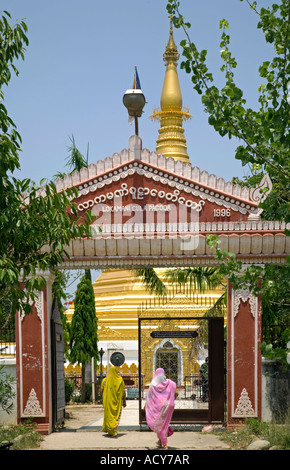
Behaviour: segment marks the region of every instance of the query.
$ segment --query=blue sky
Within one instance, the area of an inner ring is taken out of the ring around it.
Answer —
[[[17,63],[20,73],[18,77],[13,77],[5,94],[5,104],[22,137],[21,171],[14,174],[21,179],[30,178],[38,183],[43,178],[51,179],[58,171],[65,171],[65,161],[72,134],[80,151],[85,155],[89,144],[89,164],[128,147],[128,139],[134,132],[134,127],[128,124],[128,114],[122,102],[123,94],[132,86],[134,70],[137,66],[143,92],[147,101],[143,115],[139,122],[139,134],[145,147],[152,151],[155,147],[159,124],[148,119],[154,108],[159,107],[165,71],[163,55],[169,36],[169,20],[166,8],[167,0],[81,0],[52,0],[48,2],[37,0],[1,0],[1,9],[12,13],[12,23],[25,17],[28,28],[29,45],[25,55],[25,61]],[[236,71],[237,83],[244,91],[244,96],[251,107],[257,107],[257,88],[261,82],[258,76],[258,67],[273,51],[265,43],[263,35],[257,28],[257,16],[246,3],[239,0],[181,0],[181,11],[192,26],[190,32],[191,38],[198,48],[208,50],[208,64],[219,87],[225,82],[221,71],[219,21],[224,18],[229,20],[232,52],[238,63]],[[189,156],[192,164],[228,180],[248,173],[248,168],[241,165],[234,157],[235,142],[219,136],[207,122],[208,116],[204,113],[200,98],[192,87],[190,77],[183,70],[179,70],[179,77],[183,98],[183,105],[189,109],[193,119],[184,124]],[[174,36],[177,46],[184,37],[182,30],[174,30]],[[273,2],[262,0],[257,4],[267,6]],[[74,292],[76,284],[73,284],[68,291]],[[93,272],[94,279],[99,273]]]
[[[85,155],[89,144],[89,163],[94,162],[128,147],[128,139],[134,132],[134,127],[129,125],[127,111],[122,102],[123,93],[132,86],[134,69],[136,64],[147,103],[142,117],[139,121],[139,133],[144,147],[154,151],[159,124],[148,119],[154,108],[159,107],[165,70],[163,54],[169,35],[169,21],[166,9],[167,0],[105,0],[57,0],[44,1],[34,0],[1,0],[1,8],[12,13],[13,21],[24,18],[28,26],[28,37],[30,42],[25,55],[25,61],[17,63],[21,74],[13,79],[5,93],[6,106],[22,137],[21,171],[16,174],[21,178],[30,178],[38,183],[43,178],[51,178],[59,171],[65,171],[65,160],[72,133],[80,151]],[[225,82],[221,72],[219,20],[225,17],[230,23],[231,50],[238,63],[236,71],[237,83],[243,90],[249,106],[257,107],[257,89],[260,83],[258,67],[272,52],[257,25],[258,16],[251,10],[245,1],[235,0],[181,0],[181,11],[191,24],[190,36],[200,49],[208,49],[208,64],[215,77],[218,87]],[[190,77],[182,70],[178,70],[184,106],[189,108],[194,118],[184,124],[190,160],[193,165],[229,180],[234,176],[242,176],[249,171],[234,159],[235,142],[219,136],[207,122],[208,116],[204,113],[200,98],[192,87]],[[174,30],[174,36],[177,46],[184,37],[182,30]],[[257,4],[267,6],[273,2],[262,0]]]

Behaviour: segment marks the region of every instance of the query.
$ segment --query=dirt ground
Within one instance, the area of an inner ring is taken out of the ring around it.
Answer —
[[[64,425],[64,429],[78,429],[94,421],[103,415],[103,409],[102,405],[84,404],[85,405],[79,404],[73,405],[66,405],[66,419]]]

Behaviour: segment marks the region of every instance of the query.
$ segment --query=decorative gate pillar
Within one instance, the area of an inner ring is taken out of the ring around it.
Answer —
[[[227,403],[228,427],[233,427],[244,423],[246,417],[251,417],[261,418],[261,354],[259,347],[261,340],[261,296],[256,297],[247,290],[242,289],[234,290],[232,284],[228,282],[228,308],[227,331],[227,343],[228,351],[227,356],[228,386]]]
[[[33,313],[28,316],[19,311],[16,318],[17,370],[17,419],[18,423],[27,418],[32,418],[38,425],[37,430],[43,434],[48,434],[52,432],[51,359],[51,352],[50,323],[52,308],[52,284],[54,277],[52,273],[47,272],[40,275],[46,278],[46,284],[39,293],[37,300],[32,305]]]

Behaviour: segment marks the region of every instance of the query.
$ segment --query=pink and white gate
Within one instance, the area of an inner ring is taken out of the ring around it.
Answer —
[[[59,269],[92,268],[135,268],[143,266],[160,267],[212,266],[217,264],[214,253],[207,245],[206,238],[208,234],[218,234],[221,242],[220,247],[236,254],[243,264],[284,264],[289,250],[284,223],[260,220],[260,187],[253,190],[233,184],[190,165],[142,148],[140,137],[132,136],[127,149],[56,181],[59,192],[70,186],[78,187],[78,196],[75,200],[80,216],[90,209],[97,215],[90,239],[72,240],[68,249],[70,257]],[[249,416],[261,417],[261,358],[259,347],[261,336],[261,297],[254,297],[248,290],[234,290],[230,282],[228,286],[227,341],[227,365],[228,369],[227,400],[227,425],[235,426]],[[50,345],[51,293],[53,273],[46,273],[47,283],[33,307],[33,315],[24,317],[18,314],[17,334],[18,420],[33,417],[42,433],[52,432],[51,354]],[[266,178],[260,185],[270,187],[271,183]]]

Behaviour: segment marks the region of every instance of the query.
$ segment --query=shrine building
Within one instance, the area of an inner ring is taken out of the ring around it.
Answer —
[[[156,272],[166,287],[167,297],[166,301],[149,292],[142,280],[137,274],[135,270],[129,269],[105,269],[93,284],[95,299],[96,314],[98,319],[98,347],[104,351],[103,361],[104,373],[108,370],[111,355],[118,350],[125,355],[125,365],[130,368],[132,364],[138,367],[138,317],[142,308],[147,306],[150,312],[161,312],[175,316],[190,312],[192,316],[200,317],[204,316],[208,310],[210,310],[225,291],[222,287],[201,292],[191,289],[189,281],[185,288],[170,284],[166,278],[167,269],[157,267]],[[71,320],[74,310],[73,302],[65,313],[69,322]],[[205,359],[203,351],[201,356],[196,358],[196,366],[196,372]]]

